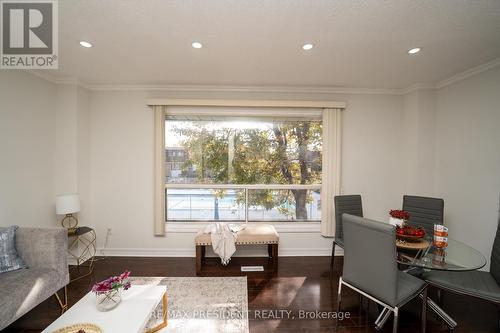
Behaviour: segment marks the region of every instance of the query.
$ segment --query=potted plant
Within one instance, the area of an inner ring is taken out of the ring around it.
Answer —
[[[118,305],[121,301],[121,291],[129,289],[131,285],[129,278],[131,272],[126,269],[123,273],[118,276],[114,276],[107,279],[103,281],[97,283],[92,287],[92,291],[96,294],[97,304],[97,309],[101,311],[107,311],[112,309]]]

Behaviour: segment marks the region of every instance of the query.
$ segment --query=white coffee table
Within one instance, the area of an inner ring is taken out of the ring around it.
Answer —
[[[42,333],[51,333],[63,327],[80,323],[91,323],[100,327],[104,333],[127,332],[133,333],[138,332],[143,332],[151,314],[158,304],[163,301],[163,313],[164,322],[158,326],[147,332],[155,332],[166,326],[167,322],[166,314],[167,312],[166,290],[165,286],[141,285],[133,285],[130,289],[122,292],[122,302],[115,308],[106,312],[99,311],[96,307],[96,297],[94,293],[90,292],[86,295],[55,321],[45,329]]]

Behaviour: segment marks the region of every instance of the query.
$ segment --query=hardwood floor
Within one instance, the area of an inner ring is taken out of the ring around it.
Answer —
[[[323,319],[299,318],[301,311],[309,311],[310,315],[318,311],[330,312],[336,309],[336,298],[339,274],[342,266],[342,258],[336,258],[334,274],[329,271],[330,257],[280,257],[279,262],[279,271],[275,276],[262,272],[248,273],[248,292],[250,327],[251,333],[262,332],[299,332],[303,333],[316,332],[335,332],[335,319]],[[93,283],[128,269],[136,276],[195,276],[195,258],[152,258],[130,257],[106,257],[97,261],[93,275],[70,284],[68,288],[70,306],[89,291]],[[497,327],[497,316],[495,306],[489,303],[453,294],[444,294],[444,308],[459,324],[455,332],[495,332]],[[372,302],[364,301],[360,307],[360,297],[355,293],[346,289],[343,293],[343,303],[342,310],[350,313],[351,317],[340,321],[337,332],[377,332],[373,324],[377,316],[377,306]],[[32,333],[41,331],[59,316],[59,311],[55,298],[51,297],[7,328],[2,332],[15,332]],[[237,257],[232,259],[229,267],[222,267],[216,258],[208,258],[204,266],[201,276],[224,276],[245,275],[240,272],[240,265],[267,265],[267,258],[241,258]],[[419,332],[420,308],[419,301],[415,301],[403,308],[400,317],[399,332]],[[447,328],[429,311],[427,325],[427,332],[448,332]],[[382,332],[391,332],[392,323],[390,318]],[[376,272],[367,272],[367,274],[376,274]],[[435,295],[431,289],[430,296]]]

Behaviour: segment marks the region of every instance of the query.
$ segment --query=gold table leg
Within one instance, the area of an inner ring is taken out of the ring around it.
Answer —
[[[63,314],[68,308],[68,301],[67,286],[65,286],[64,289],[64,293],[63,298],[64,296],[64,303],[58,293],[58,291],[55,292],[54,295],[56,298],[58,302],[61,309],[61,314]]]
[[[69,253],[76,261],[76,266],[70,269],[70,273],[76,270],[80,273],[80,268],[84,267],[88,268],[87,272],[82,275],[78,275],[70,280],[70,283],[90,275],[93,273],[94,264],[96,252],[96,235],[94,230],[93,230],[81,235],[71,235],[74,239],[69,246]],[[75,247],[77,250],[80,243],[83,247],[80,254],[78,255],[74,253]],[[82,264],[87,261],[90,261],[89,264]]]
[[[160,324],[146,331],[146,333],[153,333],[158,331],[162,329],[167,326],[168,316],[168,308],[167,310],[168,305],[166,293],[164,293],[162,298],[163,308],[163,323]]]

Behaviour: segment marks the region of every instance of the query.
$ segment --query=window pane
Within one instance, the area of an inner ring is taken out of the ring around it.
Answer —
[[[244,190],[222,190],[200,189],[167,189],[166,193],[167,201],[167,220],[188,220],[199,221],[203,220],[207,221],[216,220],[241,221],[245,221]]]
[[[321,184],[322,168],[322,124],[320,120],[259,118],[237,118],[182,115],[165,119],[165,167],[167,190],[167,220],[214,220],[245,221],[245,190],[232,188],[232,185],[294,185]],[[320,221],[320,190],[281,189],[274,187],[272,191],[255,188],[248,190],[248,221]],[[201,189],[175,188],[175,184],[217,184],[231,185],[218,190],[208,187]]]
[[[166,183],[226,184],[321,184],[322,136],[321,121],[281,121],[263,119],[241,120],[174,120],[167,119],[165,135],[166,149]]]
[[[321,221],[320,200],[320,190],[302,190],[249,190],[249,221]]]

